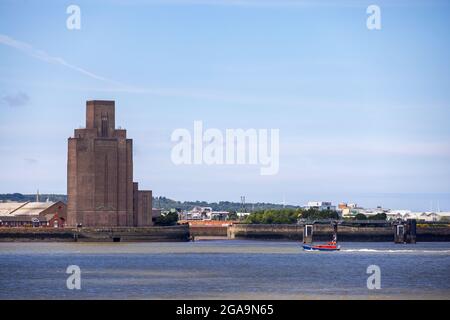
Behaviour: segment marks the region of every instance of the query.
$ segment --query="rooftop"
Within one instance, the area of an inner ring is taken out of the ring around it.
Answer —
[[[34,216],[38,216],[43,210],[47,209],[57,202],[46,201],[48,202],[10,202],[0,203],[0,216],[21,216],[25,215]]]

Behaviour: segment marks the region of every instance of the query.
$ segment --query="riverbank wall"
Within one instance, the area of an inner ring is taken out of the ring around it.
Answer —
[[[276,240],[284,240],[303,241],[303,226],[294,224],[234,224],[227,226],[218,224],[205,226],[182,224],[182,225],[162,227],[122,228],[38,228],[24,227],[12,228],[6,227],[0,228],[0,242],[21,242],[37,241],[72,242],[76,241],[85,242],[131,242],[186,241],[193,239],[231,239]],[[338,241],[347,242],[394,242],[394,226],[351,226],[339,225],[338,230]],[[450,226],[425,226],[417,225],[417,242],[450,241]],[[314,225],[314,241],[329,241],[333,231],[331,225]]]
[[[234,224],[228,228],[227,233],[228,239],[247,239],[270,240],[290,240],[303,241],[303,225],[283,224]],[[339,225],[338,230],[338,241],[349,242],[394,242],[394,226],[353,226]],[[417,242],[440,241],[450,241],[450,226],[445,226],[441,227],[417,226]],[[331,225],[314,225],[314,230],[313,237],[314,241],[330,241],[333,231]]]
[[[4,242],[21,241],[25,242],[32,241],[40,241],[73,242],[77,241],[84,242],[145,242],[168,241],[190,241],[189,225],[178,225],[176,226],[168,226],[125,228],[83,228],[79,229],[73,228],[30,228],[32,227],[18,228],[0,228],[0,242]]]

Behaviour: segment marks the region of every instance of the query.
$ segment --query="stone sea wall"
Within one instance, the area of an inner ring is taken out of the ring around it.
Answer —
[[[227,227],[225,226],[190,226],[190,233],[192,237],[226,237],[227,235]]]
[[[74,228],[0,228],[0,242],[17,241],[63,241],[72,242],[76,241],[85,242],[105,242],[152,241],[189,241],[190,235],[188,225],[177,225],[179,226],[157,227],[118,228],[83,228],[78,230]]]
[[[161,227],[117,228],[83,228],[79,230],[72,228],[0,228],[0,242],[19,241],[47,241],[70,242],[78,241],[83,242],[96,242],[167,241],[188,241],[193,237],[228,237],[228,239],[287,240],[303,241],[303,225],[257,224],[234,224],[228,227],[224,226],[189,226],[185,224],[175,226]],[[362,242],[379,241],[394,241],[394,228],[385,226],[378,227],[358,226],[340,226],[338,228],[338,241],[358,241]],[[450,241],[450,227],[439,227],[417,226],[417,241]],[[330,225],[314,225],[313,241],[331,241],[332,229]]]
[[[294,240],[303,241],[303,225],[265,224],[234,224],[228,228],[228,238],[230,239],[289,240]],[[377,241],[381,242],[385,241],[394,242],[394,228],[391,226],[372,227],[364,226],[340,226],[338,228],[338,241],[355,241],[362,242]],[[450,227],[417,227],[417,241],[450,241]],[[332,227],[329,225],[314,225],[313,237],[314,241],[327,241],[331,240],[332,232]]]

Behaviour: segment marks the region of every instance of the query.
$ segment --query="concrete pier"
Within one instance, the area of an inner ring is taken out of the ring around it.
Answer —
[[[313,224],[305,224],[303,230],[303,243],[306,244],[310,244],[313,242],[313,238],[314,226]]]
[[[405,243],[410,244],[414,244],[416,243],[417,235],[417,225],[416,220],[410,219],[406,220],[408,221],[399,221],[394,223],[394,242],[400,244]]]

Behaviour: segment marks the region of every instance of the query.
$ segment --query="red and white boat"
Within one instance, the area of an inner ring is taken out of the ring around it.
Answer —
[[[335,242],[329,242],[326,244],[320,244],[316,245],[310,244],[303,244],[303,249],[306,251],[338,251],[340,250],[340,246]]]

